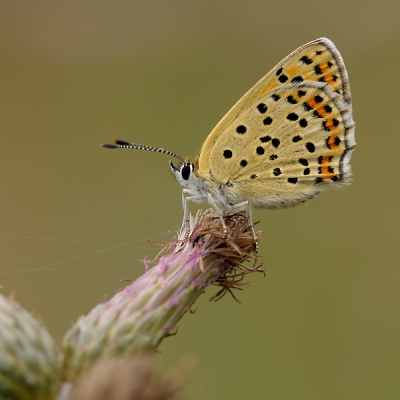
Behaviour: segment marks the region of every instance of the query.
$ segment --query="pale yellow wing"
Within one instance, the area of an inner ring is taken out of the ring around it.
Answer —
[[[228,202],[235,204],[248,200],[253,206],[270,208],[294,205],[313,197],[322,190],[329,187],[348,183],[351,174],[350,163],[350,156],[355,144],[354,135],[354,124],[351,114],[351,108],[325,83],[307,81],[303,83],[284,85],[268,92],[258,98],[256,103],[252,104],[240,113],[233,123],[236,128],[233,134],[220,135],[209,153],[211,170],[210,179],[220,183],[219,188]]]
[[[215,153],[211,156],[214,147],[221,136],[228,135],[227,138],[234,134],[236,129],[235,122],[243,111],[252,105],[257,106],[259,98],[276,88],[290,84],[298,84],[309,81],[326,83],[338,97],[336,98],[351,109],[351,94],[346,70],[341,56],[333,43],[328,38],[320,38],[301,47],[296,50],[279,63],[239,100],[222,119],[208,136],[201,149],[195,163],[196,174],[203,178],[220,180],[214,174],[215,165],[219,162],[219,155]]]

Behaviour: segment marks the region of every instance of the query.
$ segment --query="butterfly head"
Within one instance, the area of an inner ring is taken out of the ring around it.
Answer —
[[[193,184],[197,177],[195,176],[194,171],[194,166],[192,162],[189,158],[185,158],[184,160],[179,167],[180,168],[176,168],[172,162],[172,161],[169,162],[171,171],[174,176],[181,185],[185,187],[189,187]]]

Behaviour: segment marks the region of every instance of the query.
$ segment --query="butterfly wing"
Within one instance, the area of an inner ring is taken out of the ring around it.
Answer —
[[[348,182],[351,173],[349,164],[351,152],[354,147],[354,124],[351,113],[351,98],[347,74],[342,58],[331,41],[323,37],[297,49],[282,61],[239,100],[208,136],[197,158],[196,171],[198,176],[227,185],[223,188],[225,197],[234,204],[248,199],[256,207],[272,207],[292,205],[313,197],[323,189],[333,184],[337,185]]]

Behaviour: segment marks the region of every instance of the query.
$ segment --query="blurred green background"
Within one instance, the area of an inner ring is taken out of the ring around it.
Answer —
[[[400,143],[399,118],[400,1],[316,1],[125,1],[103,2],[71,0],[67,2],[43,1],[0,2],[0,109],[2,190],[0,196],[1,294],[15,293],[21,305],[41,316],[58,342],[75,319],[119,287],[119,279],[138,277],[144,270],[139,258],[154,256],[160,249],[146,241],[168,242],[182,220],[181,189],[169,174],[168,157],[141,151],[106,151],[98,145],[117,138],[165,148],[183,156],[195,156],[208,133],[230,107],[275,64],[300,45],[324,35],[332,40],[341,52],[350,75],[358,147],[353,156],[354,183],[346,190],[326,192],[306,205],[279,211],[255,211],[255,218],[265,233],[260,252],[268,277],[250,276],[253,286],[238,294],[242,305],[227,297],[215,304],[207,301],[218,289],[210,288],[197,303],[198,311],[181,319],[178,334],[162,343],[160,360],[166,367],[177,364],[184,354],[194,354],[199,361],[190,381],[192,399],[400,399],[400,294],[398,197],[399,193],[398,155]]]

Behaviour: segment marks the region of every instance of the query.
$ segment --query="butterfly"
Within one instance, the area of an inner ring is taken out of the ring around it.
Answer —
[[[164,149],[118,140],[113,144],[102,144],[106,149],[127,148],[159,152],[177,158],[181,163],[178,168],[170,161],[171,172],[183,187],[182,198],[184,213],[184,225],[188,230],[189,216],[187,201],[200,202],[207,201],[219,214],[225,238],[226,228],[223,218],[224,213],[232,213],[247,210],[257,253],[258,247],[252,216],[252,208],[276,208],[293,206],[313,198],[325,189],[344,186],[350,182],[351,174],[350,158],[355,147],[355,126],[352,116],[352,102],[348,76],[342,57],[332,41],[326,38],[319,38],[298,48],[279,63],[247,92],[228,112],[207,137],[194,161],[179,156]]]

